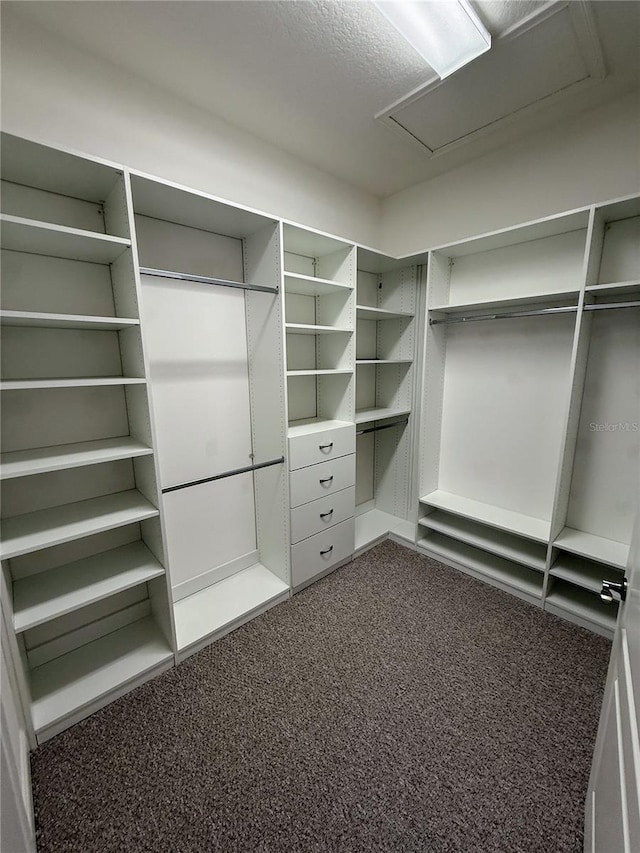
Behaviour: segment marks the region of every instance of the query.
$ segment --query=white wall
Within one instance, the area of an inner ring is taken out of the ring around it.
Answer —
[[[83,51],[20,16],[10,4],[2,4],[2,127],[8,132],[92,154],[191,186],[247,206],[370,245],[377,245],[380,204],[376,198],[164,92]]]
[[[407,254],[518,223],[640,191],[640,104],[635,93],[577,117],[471,162],[466,165],[398,193],[384,200],[382,207],[381,243],[383,250],[400,255]]]

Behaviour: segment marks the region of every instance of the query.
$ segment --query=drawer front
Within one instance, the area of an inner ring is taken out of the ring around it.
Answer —
[[[355,488],[351,487],[295,508],[291,512],[291,542],[295,543],[307,538],[347,519],[354,515],[355,507]]]
[[[354,533],[355,529],[354,518],[349,519],[303,541],[291,546],[292,566],[292,584],[295,588],[351,556],[354,550]]]
[[[289,452],[289,469],[293,471],[303,467],[319,463],[323,461],[355,453],[355,424],[290,438],[288,442]]]
[[[291,507],[296,507],[309,502],[355,485],[355,453],[340,458],[290,472],[290,489]]]

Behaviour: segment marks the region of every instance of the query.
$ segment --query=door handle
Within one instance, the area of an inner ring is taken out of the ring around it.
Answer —
[[[602,588],[600,594],[601,600],[606,603],[612,603],[613,601],[622,602],[626,601],[627,581],[626,576],[620,583],[604,580],[602,582]]]

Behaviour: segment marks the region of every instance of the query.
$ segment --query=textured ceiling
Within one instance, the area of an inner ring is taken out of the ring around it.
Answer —
[[[136,75],[375,195],[385,196],[458,165],[536,128],[627,91],[635,84],[630,70],[637,67],[638,3],[598,2],[596,19],[611,74],[601,86],[545,113],[539,110],[534,120],[498,131],[463,149],[432,160],[373,118],[376,114],[434,76],[432,71],[370,3],[317,0],[298,2],[220,0],[213,2],[134,0],[107,2],[3,2],[3,13],[19,14]],[[476,2],[475,7],[495,37],[547,3],[523,0]]]

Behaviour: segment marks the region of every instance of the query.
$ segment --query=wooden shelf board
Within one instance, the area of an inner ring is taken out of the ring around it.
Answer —
[[[618,582],[621,580],[621,574],[617,576],[616,572],[622,572],[622,569],[611,569],[595,563],[590,562],[571,554],[562,554],[550,570],[550,574],[567,582],[586,589],[595,594],[599,594],[602,587],[602,580],[607,579]]]
[[[3,539],[0,545],[0,559],[6,559],[67,542],[157,516],[159,512],[139,491],[134,489],[3,519]]]
[[[385,537],[396,529],[403,529],[407,523],[405,519],[401,519],[383,511],[374,508],[355,516],[355,551],[369,547]]]
[[[356,366],[361,365],[399,365],[406,364],[408,365],[413,363],[413,359],[356,359]]]
[[[615,629],[617,614],[617,606],[604,604],[597,595],[579,587],[567,583],[552,590],[545,599],[545,608],[552,612],[558,611],[558,615],[571,614],[581,619],[596,625],[610,632]]]
[[[0,324],[4,326],[33,327],[71,329],[117,330],[139,325],[140,320],[129,318],[88,316],[82,315],[0,310]]]
[[[421,503],[459,515],[465,518],[495,527],[506,532],[518,534],[542,543],[547,543],[550,535],[550,522],[545,520],[533,517],[457,495],[441,490],[437,490],[420,498]]]
[[[532,598],[541,599],[543,582],[543,575],[540,573],[460,542],[436,534],[419,540],[418,544],[427,550],[444,558],[468,567],[475,572],[488,580],[516,590]]]
[[[288,377],[303,376],[337,375],[344,375],[353,373],[352,369],[319,369],[317,370],[289,370],[285,373]]]
[[[163,575],[165,570],[143,543],[139,541],[16,581],[13,586],[15,631],[19,633],[93,603]]]
[[[626,568],[629,552],[629,545],[585,532],[565,527],[552,544],[557,547],[577,555],[621,569]]]
[[[357,319],[380,321],[398,319],[410,319],[414,317],[414,314],[405,312],[397,312],[386,309],[361,305],[356,305],[356,313]]]
[[[303,334],[310,335],[344,333],[352,334],[353,330],[346,328],[330,326],[304,324],[286,323],[285,326],[286,332],[292,334]]]
[[[0,386],[0,390],[4,391],[23,390],[37,390],[63,388],[109,386],[124,385],[145,384],[145,378],[115,376],[117,377],[72,378],[3,380]]]
[[[342,291],[351,291],[352,287],[350,285],[335,281],[291,272],[284,272],[285,284],[285,292],[302,295],[317,296],[327,295]]]
[[[172,653],[165,639],[151,617],[147,617],[91,642],[33,670],[31,676],[32,714],[36,733],[41,731],[151,670],[172,660]]]
[[[3,249],[105,264],[110,264],[132,245],[130,241],[123,238],[14,216],[2,213],[0,220],[2,226],[1,245]]]
[[[461,516],[454,516],[444,517],[437,512],[420,519],[419,525],[455,539],[466,544],[476,547],[540,572],[544,572],[546,564],[546,550],[544,546],[527,539],[522,539],[504,531],[495,529],[483,529],[475,522]]]
[[[411,408],[397,408],[375,407],[374,408],[359,410],[356,411],[356,423],[359,424],[376,421],[399,416],[407,415],[411,413]]]
[[[318,418],[310,418],[291,422],[288,427],[288,438],[296,437],[344,427],[353,427],[353,422],[338,420]]]
[[[175,604],[175,619],[178,649],[184,650],[223,630],[253,611],[266,605],[273,600],[289,592],[289,587],[261,564],[257,563],[195,594],[181,600]]]
[[[534,294],[524,296],[478,302],[431,306],[429,310],[449,315],[463,314],[469,312],[476,312],[480,313],[497,310],[527,308],[536,306],[545,307],[557,304],[577,304],[580,290],[571,290],[548,293]]]
[[[8,479],[106,462],[152,454],[153,450],[139,441],[129,436],[108,439],[3,453],[0,457],[0,479]]]

